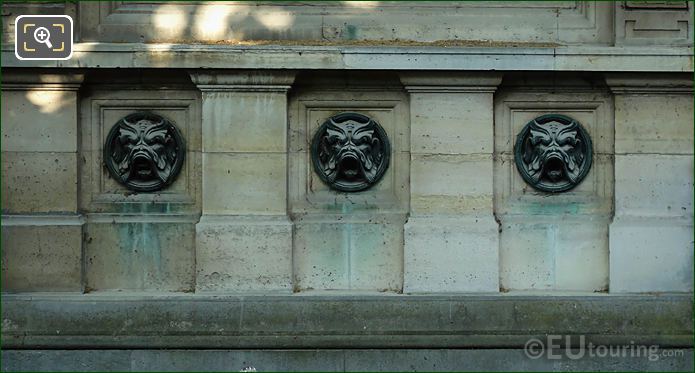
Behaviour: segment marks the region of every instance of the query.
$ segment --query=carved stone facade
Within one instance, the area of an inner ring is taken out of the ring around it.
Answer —
[[[5,370],[175,370],[380,370],[505,370],[598,369],[692,370],[693,218],[693,4],[689,2],[590,1],[405,2],[98,2],[2,3],[2,357]],[[19,61],[13,54],[14,19],[20,14],[60,14],[72,15],[76,30],[73,58],[63,61]],[[581,337],[596,345],[653,345],[687,352],[672,359],[527,359],[523,351],[529,339],[567,334],[572,348]]]

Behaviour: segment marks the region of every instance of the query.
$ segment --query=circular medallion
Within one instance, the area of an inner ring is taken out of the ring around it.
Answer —
[[[112,177],[130,190],[141,192],[148,192],[160,190],[169,185],[174,181],[181,169],[185,155],[185,147],[183,139],[177,128],[168,120],[158,115],[150,113],[135,113],[127,116],[118,121],[111,129],[106,139],[104,147],[104,162]]]
[[[542,191],[555,193],[569,190],[579,184],[589,171],[592,161],[592,143],[588,134],[580,123],[569,117],[557,114],[551,114],[538,117],[526,124],[517,137],[514,152],[516,166],[523,179],[531,186]]]
[[[388,167],[390,156],[390,146],[387,135],[381,126],[374,120],[362,114],[348,112],[336,115],[328,119],[320,126],[313,139],[311,150],[312,159],[316,173],[332,189],[345,192],[355,192],[368,189],[380,180]]]

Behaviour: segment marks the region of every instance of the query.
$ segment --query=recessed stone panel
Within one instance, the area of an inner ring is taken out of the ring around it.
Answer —
[[[612,103],[606,92],[588,93],[567,93],[560,91],[554,94],[506,90],[496,97],[495,136],[495,214],[528,214],[535,204],[563,204],[573,212],[607,214],[612,213],[613,135]],[[535,118],[550,113],[560,114],[573,118],[582,124],[592,142],[593,152],[592,166],[584,179],[572,189],[563,193],[553,194],[535,189],[526,182],[519,173],[513,157],[514,146],[517,135],[525,125]],[[545,214],[538,209],[534,214]],[[559,211],[549,211],[551,215]]]
[[[382,211],[402,211],[407,204],[409,157],[401,157],[409,152],[409,141],[406,109],[404,103],[405,98],[400,92],[342,91],[317,91],[309,89],[290,102],[290,165],[289,186],[291,211],[296,212],[304,211],[321,213],[333,210],[324,206],[333,204],[336,199],[348,199],[353,202],[355,208],[373,210],[377,208]],[[347,196],[330,188],[316,173],[312,164],[310,150],[311,143],[316,132],[327,119],[342,112],[354,112],[368,116],[380,124],[389,140],[391,146],[390,163],[382,178],[367,190]]]
[[[172,209],[180,211],[195,211],[200,199],[200,166],[200,119],[199,102],[194,91],[183,89],[177,91],[113,89],[109,91],[103,90],[93,90],[82,102],[82,157],[85,166],[82,170],[81,180],[82,206],[90,212],[118,212],[122,203],[149,203],[177,205]],[[155,191],[132,191],[111,176],[104,164],[104,145],[113,126],[129,115],[143,112],[161,116],[173,124],[179,132],[186,149],[185,158],[178,176],[164,189]]]

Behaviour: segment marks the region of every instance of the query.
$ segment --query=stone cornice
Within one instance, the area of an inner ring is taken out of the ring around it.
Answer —
[[[368,47],[344,46],[275,46],[271,45],[255,46],[118,43],[76,43],[73,57],[66,61],[19,61],[11,49],[2,50],[1,61],[3,68],[18,67],[89,68],[176,68],[199,69],[280,69],[390,70],[542,71],[659,72],[693,72],[693,47],[615,47],[605,46],[525,47],[490,48],[480,47]]]

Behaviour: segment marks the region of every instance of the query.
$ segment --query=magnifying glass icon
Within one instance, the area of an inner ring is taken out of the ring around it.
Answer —
[[[39,43],[41,43],[46,44],[47,48],[52,48],[52,45],[49,39],[50,39],[50,34],[49,30],[45,27],[39,27],[37,28],[36,28],[33,35],[35,40]]]

